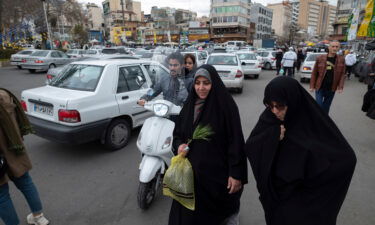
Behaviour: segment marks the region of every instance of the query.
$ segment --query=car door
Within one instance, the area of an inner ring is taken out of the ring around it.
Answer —
[[[118,82],[117,87],[116,100],[119,106],[120,114],[123,115],[131,115],[133,119],[133,125],[134,127],[142,124],[145,119],[152,116],[152,112],[146,110],[138,105],[137,106],[137,101],[145,94],[146,94],[149,87],[148,83],[146,82],[140,85],[136,78],[141,77],[143,81],[147,81],[146,78],[140,66],[141,65],[132,65],[130,66],[120,66],[118,70]]]

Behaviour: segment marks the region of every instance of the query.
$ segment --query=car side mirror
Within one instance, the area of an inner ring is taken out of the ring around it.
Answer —
[[[241,65],[243,65],[243,66],[247,64],[244,62],[242,62]]]

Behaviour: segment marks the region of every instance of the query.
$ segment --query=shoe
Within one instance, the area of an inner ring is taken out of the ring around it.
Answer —
[[[40,215],[35,217],[32,213],[27,216],[27,222],[28,224],[37,225],[48,225],[49,223],[49,221],[45,218],[43,214]]]

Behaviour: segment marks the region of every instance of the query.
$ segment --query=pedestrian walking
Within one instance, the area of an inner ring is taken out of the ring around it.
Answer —
[[[246,157],[243,150],[244,142],[240,117],[237,105],[225,87],[215,68],[209,65],[203,65],[197,69],[194,78],[193,88],[177,119],[174,135],[173,146],[177,149],[179,154],[185,154],[191,163],[194,175],[195,209],[194,211],[189,210],[176,201],[173,201],[169,217],[169,225],[238,225],[239,215],[240,199],[243,189],[243,185],[247,183],[247,166]],[[189,145],[189,152],[185,150],[189,139],[191,139],[194,131],[199,126],[209,126],[213,133],[207,140],[193,140]]]
[[[287,77],[277,77],[266,86],[263,101],[266,107],[246,143],[245,151],[249,160],[256,180],[261,202],[264,210],[267,225],[335,225],[337,217],[347,193],[355,167],[356,161],[355,153],[333,121],[316,103],[309,93],[294,79]]]
[[[299,49],[298,47],[297,54],[296,69],[299,74],[300,70],[300,69],[303,62],[305,58],[303,51],[300,47]]]
[[[315,91],[317,103],[322,107],[324,111],[328,114],[336,91],[342,94],[345,80],[345,60],[343,56],[336,54],[340,48],[340,43],[337,41],[331,41],[328,48],[328,53],[317,57],[311,76],[310,83],[310,91]]]
[[[279,75],[281,68],[281,62],[283,58],[283,53],[282,49],[279,48],[276,53],[275,60],[276,58],[276,75]]]
[[[9,194],[9,187],[8,182],[12,181],[15,185],[23,194],[27,201],[32,213],[29,214],[26,219],[28,224],[43,225],[49,224],[49,222],[44,216],[42,212],[42,204],[37,190],[28,171],[32,168],[30,160],[26,152],[22,137],[31,132],[31,127],[27,118],[19,102],[15,96],[7,90],[0,88],[0,161],[4,162],[5,168],[0,178],[0,217],[6,225],[18,225],[20,222],[14,206]]]
[[[345,61],[346,69],[348,80],[350,80],[351,72],[352,72],[352,68],[356,62],[357,60],[353,50],[349,50],[351,51],[345,56]]]
[[[293,70],[295,61],[296,63],[297,57],[297,56],[295,52],[294,51],[293,47],[290,47],[288,52],[286,52],[283,56],[281,63],[284,69],[284,77],[287,73],[287,76],[293,76]]]

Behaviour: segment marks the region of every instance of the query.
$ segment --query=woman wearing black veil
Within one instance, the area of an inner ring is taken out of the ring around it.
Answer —
[[[286,77],[277,77],[268,84],[265,90],[264,103],[267,107],[261,115],[259,120],[246,143],[245,151],[250,162],[256,180],[261,202],[264,208],[267,225],[335,225],[337,216],[344,200],[355,168],[356,160],[354,152],[335,124],[326,113],[322,111],[315,101],[296,80]]]
[[[209,125],[214,133],[210,136],[208,141],[202,140],[193,140],[189,145],[189,150],[186,156],[192,164],[194,175],[195,207],[194,211],[189,210],[176,201],[173,201],[169,217],[169,225],[224,225],[234,221],[238,221],[238,215],[243,185],[247,183],[247,166],[246,157],[244,151],[244,141],[238,109],[233,99],[226,89],[217,72],[214,67],[208,65],[204,65],[197,69],[194,78],[193,87],[178,117],[174,133],[174,139],[173,144],[175,149],[178,149],[178,153],[186,154],[185,148],[188,140],[192,138],[192,134],[198,125],[205,126]]]

